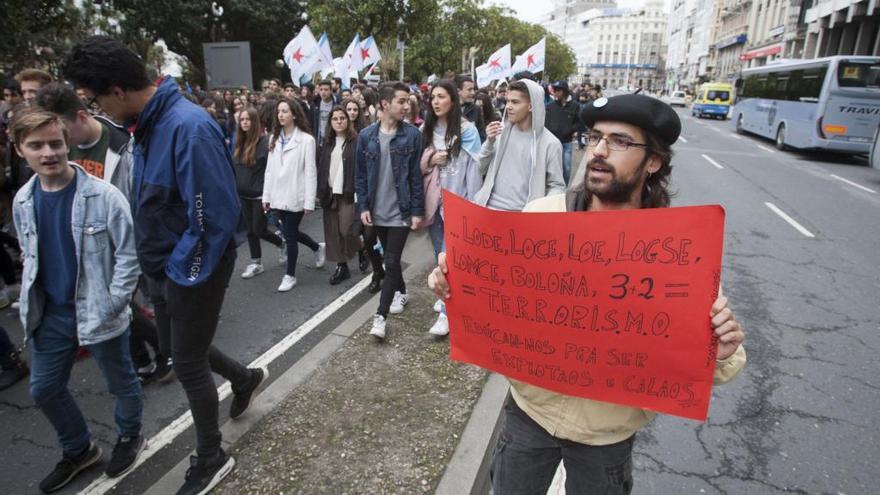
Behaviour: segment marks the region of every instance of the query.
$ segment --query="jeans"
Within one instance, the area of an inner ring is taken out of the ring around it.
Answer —
[[[248,386],[251,374],[245,366],[224,354],[211,344],[215,334],[226,289],[234,268],[235,249],[228,249],[212,274],[203,284],[192,287],[179,286],[167,278],[161,280],[149,278],[150,296],[154,305],[161,353],[172,358],[174,371],[186,393],[195,426],[198,456],[213,456],[220,447],[222,438],[219,428],[219,400],[212,373],[216,372],[231,382],[233,391],[237,393]]]
[[[299,226],[304,216],[304,211],[293,212],[281,210],[276,211],[281,221],[281,228],[286,244],[288,258],[287,262],[286,275],[295,276],[295,272],[298,253],[298,243],[302,243],[314,251],[319,250],[319,245],[308,235],[299,231]]]
[[[573,142],[569,141],[570,142],[562,143],[562,157],[563,173],[565,184],[568,185],[569,183],[571,172],[572,153],[573,147]]]
[[[386,318],[396,291],[406,294],[406,287],[402,275],[401,258],[410,229],[409,227],[389,227],[375,226],[377,234],[384,248],[385,276],[380,297],[380,303],[376,313]]]
[[[441,252],[445,252],[444,225],[444,221],[438,209],[433,218],[433,222],[429,225],[428,229],[430,237],[435,254],[435,259]]]
[[[247,238],[250,254],[252,260],[257,260],[261,259],[261,248],[260,239],[266,240],[277,247],[281,247],[282,241],[275,233],[269,232],[267,228],[267,216],[263,209],[261,200],[257,199],[240,198],[243,213],[248,229]]]
[[[78,345],[75,314],[65,312],[56,312],[47,308],[40,325],[32,337],[30,392],[34,401],[55,429],[65,456],[75,456],[84,451],[90,445],[91,435],[81,412],[68,388],[68,384]],[[115,420],[119,436],[136,436],[140,434],[142,425],[143,399],[141,386],[132,364],[129,349],[129,329],[121,335],[106,341],[86,346],[103,374],[110,393],[116,397]]]
[[[490,466],[490,474],[493,493],[500,495],[543,495],[547,493],[560,461],[564,464],[566,471],[565,490],[571,494],[600,494],[623,495],[631,493],[633,485],[632,472],[632,451],[634,436],[615,444],[599,446],[592,446],[553,437],[518,407],[509,395],[504,412],[504,421]]]

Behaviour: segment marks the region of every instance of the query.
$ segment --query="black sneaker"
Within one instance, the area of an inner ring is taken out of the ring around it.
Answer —
[[[173,363],[171,358],[166,358],[160,355],[156,355],[156,368],[153,379],[159,382],[165,383],[173,379],[174,375]]]
[[[0,375],[0,391],[8,388],[29,375],[29,370],[27,366],[19,357],[18,352],[13,352],[10,356],[14,364],[10,369],[3,369]]]
[[[382,288],[382,283],[384,276],[384,271],[374,271],[371,280],[371,282],[368,288],[368,292],[372,294],[378,293]]]
[[[247,387],[242,392],[234,392],[234,394],[230,408],[230,418],[235,419],[242,415],[249,407],[256,392],[262,383],[270,376],[267,368],[264,366],[260,368],[250,369],[251,373],[251,380]]]
[[[118,477],[126,473],[133,468],[136,460],[139,455],[144,449],[146,445],[146,441],[142,434],[136,437],[120,437],[115,446],[109,463],[105,472],[107,476],[113,478]]]
[[[370,267],[370,262],[366,253],[364,249],[358,250],[359,266],[360,272],[363,274],[367,273],[367,272]]]
[[[235,465],[235,460],[221,449],[216,455],[211,457],[205,458],[194,456],[190,457],[191,466],[186,472],[184,485],[178,490],[177,495],[202,495],[206,494],[231,472]]]
[[[50,474],[40,482],[39,489],[45,493],[49,493],[58,490],[66,485],[78,474],[101,459],[103,454],[102,449],[93,442],[91,442],[88,448],[82,453],[74,457],[63,457]]]

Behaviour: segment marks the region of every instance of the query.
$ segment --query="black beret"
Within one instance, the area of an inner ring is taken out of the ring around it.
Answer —
[[[667,104],[655,98],[638,94],[625,94],[607,98],[603,97],[595,100],[584,108],[579,115],[585,126],[591,128],[598,121],[615,121],[629,123],[655,135],[670,146],[678,139],[681,131],[681,122],[676,112]]]

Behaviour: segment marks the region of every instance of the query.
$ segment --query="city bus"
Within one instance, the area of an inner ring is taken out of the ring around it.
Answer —
[[[733,89],[731,85],[727,83],[706,83],[700,86],[695,99],[691,107],[691,115],[702,119],[705,116],[710,116],[714,118],[726,119],[733,99]]]
[[[880,57],[856,56],[835,56],[825,58],[781,63],[743,70],[741,79],[737,81],[737,96],[731,116],[739,133],[750,132],[776,141],[777,149],[790,148],[824,150],[846,153],[868,153],[871,147],[875,130],[880,122]]]

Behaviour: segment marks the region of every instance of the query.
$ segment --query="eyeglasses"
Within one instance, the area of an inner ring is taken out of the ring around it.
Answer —
[[[88,100],[87,104],[87,108],[91,109],[96,108],[100,108],[100,104],[97,102],[97,98],[100,96],[96,93],[93,97]]]
[[[615,134],[605,136],[600,133],[590,133],[587,138],[589,147],[597,147],[600,141],[605,140],[607,147],[612,150],[617,151],[626,151],[631,147],[647,148],[647,144],[634,142],[627,137]]]

